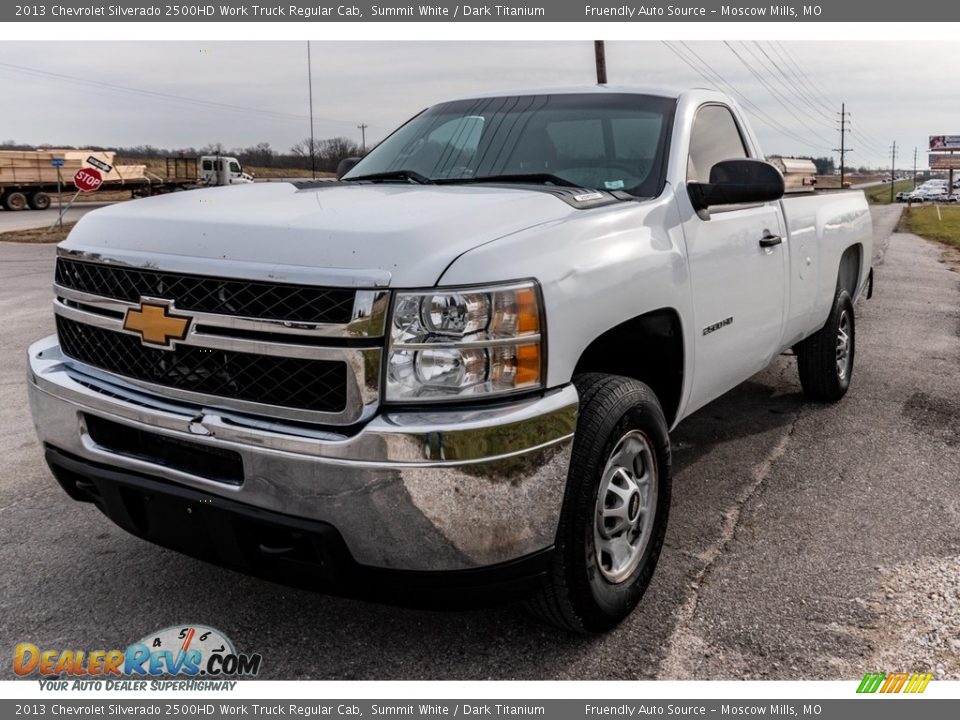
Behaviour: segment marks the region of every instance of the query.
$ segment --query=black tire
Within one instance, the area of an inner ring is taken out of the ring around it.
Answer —
[[[40,191],[30,194],[28,200],[29,207],[35,210],[47,210],[51,205],[51,198],[47,193]]]
[[[800,380],[805,396],[811,400],[823,402],[836,402],[844,396],[849,387],[854,367],[855,349],[855,320],[853,303],[846,290],[838,289],[828,320],[822,329],[795,346]],[[844,359],[845,371],[841,366],[840,358],[842,339],[841,332],[842,328],[847,338],[846,354]]]
[[[671,457],[667,423],[655,394],[648,386],[630,378],[601,374],[585,374],[574,379],[580,398],[580,408],[552,567],[545,587],[528,604],[528,608],[541,619],[568,630],[586,634],[608,631],[625,619],[640,601],[652,578],[662,547],[668,519],[671,487]],[[623,580],[612,582],[605,576],[611,570],[601,566],[597,542],[598,495],[604,480],[604,471],[614,451],[627,436],[646,440],[654,468],[653,481],[655,496],[648,495],[645,501],[653,510],[651,523],[639,534],[634,561],[638,563]]]
[[[17,191],[13,191],[6,194],[3,199],[3,205],[6,210],[11,211],[16,211],[25,209],[27,206],[27,198],[24,193]]]

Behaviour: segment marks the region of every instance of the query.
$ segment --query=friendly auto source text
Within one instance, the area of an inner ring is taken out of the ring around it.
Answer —
[[[758,7],[747,7],[724,5],[716,10],[693,6],[659,5],[636,5],[600,6],[584,5],[584,17],[605,17],[625,19],[635,18],[641,20],[647,17],[661,17],[665,16],[682,17],[705,17],[709,16],[734,17],[750,16],[780,18],[796,18],[802,16],[821,16],[822,9],[820,5],[774,5]]]

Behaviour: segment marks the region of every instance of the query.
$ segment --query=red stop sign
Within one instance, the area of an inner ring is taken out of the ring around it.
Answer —
[[[103,181],[102,176],[98,170],[93,168],[81,168],[74,176],[74,184],[81,192],[91,192],[96,190],[102,185]]]

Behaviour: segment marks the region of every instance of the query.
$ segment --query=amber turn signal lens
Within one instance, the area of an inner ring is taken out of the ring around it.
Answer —
[[[534,333],[539,332],[539,311],[536,294],[533,288],[523,288],[515,292],[518,314],[518,330],[520,334]]]
[[[515,386],[521,387],[530,384],[538,383],[540,379],[540,370],[541,364],[539,344],[529,344],[517,347]]]

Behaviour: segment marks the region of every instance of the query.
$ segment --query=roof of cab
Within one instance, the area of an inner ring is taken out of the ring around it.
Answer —
[[[584,86],[570,86],[518,89],[466,95],[455,98],[453,100],[464,100],[485,98],[538,95],[577,94],[638,94],[677,99],[685,92],[674,88],[643,86],[609,85],[588,85]]]

